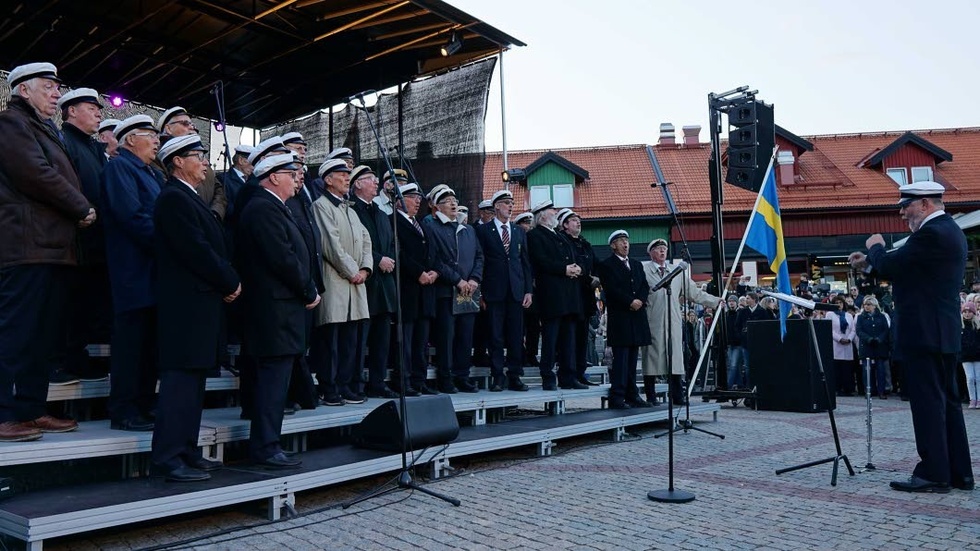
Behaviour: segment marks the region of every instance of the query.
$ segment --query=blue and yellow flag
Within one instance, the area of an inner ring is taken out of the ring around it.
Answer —
[[[776,274],[777,290],[782,293],[793,294],[787,265],[775,174],[771,163],[763,186],[756,210],[752,213],[752,221],[745,241],[746,245],[767,257],[771,271]],[[781,336],[785,338],[786,328],[786,321],[791,310],[791,304],[779,300],[780,312],[780,324]]]

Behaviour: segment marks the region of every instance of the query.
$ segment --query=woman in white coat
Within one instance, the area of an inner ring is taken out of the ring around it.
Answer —
[[[845,310],[845,301],[843,296],[837,295],[832,302],[838,306],[839,310],[835,312],[828,312],[826,316],[832,322],[832,336],[834,352],[834,362],[838,393],[839,396],[853,396],[855,392],[855,373],[854,342],[856,335],[856,318]]]

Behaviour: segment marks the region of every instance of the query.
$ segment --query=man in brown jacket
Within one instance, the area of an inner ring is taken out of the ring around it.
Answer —
[[[67,279],[76,261],[74,246],[77,227],[87,227],[95,221],[96,213],[80,190],[80,182],[51,118],[57,112],[57,101],[61,96],[56,68],[51,63],[33,63],[17,67],[7,75],[12,94],[7,110],[0,112],[0,135],[4,136],[5,144],[0,150],[0,260],[0,441],[25,441],[40,439],[43,432],[65,432],[77,429],[76,421],[58,419],[46,414],[50,353],[66,336],[62,309],[67,299]]]

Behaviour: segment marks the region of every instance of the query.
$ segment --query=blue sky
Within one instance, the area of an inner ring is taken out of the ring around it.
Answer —
[[[660,122],[702,125],[702,140],[707,137],[707,94],[747,84],[758,90],[760,98],[775,105],[777,123],[800,135],[975,126],[980,125],[980,112],[975,103],[980,37],[980,2],[944,0],[926,2],[863,0],[776,1],[658,0],[448,0],[451,4],[528,43],[504,56],[508,150],[656,142]],[[493,78],[487,120],[486,150],[501,150],[499,74]]]

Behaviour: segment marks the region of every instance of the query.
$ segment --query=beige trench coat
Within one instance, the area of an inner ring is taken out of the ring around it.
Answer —
[[[667,375],[666,349],[667,333],[666,317],[667,311],[667,296],[665,290],[649,293],[646,309],[652,340],[652,344],[641,348],[641,362],[644,375]],[[690,300],[707,307],[717,307],[720,299],[703,291],[684,273],[671,280],[671,302],[669,309],[671,319],[672,363],[672,374],[681,375],[685,373],[683,357],[682,338],[681,311],[679,297],[683,292]],[[658,266],[651,261],[644,261],[643,266],[647,281],[651,289],[662,279],[658,272]],[[667,262],[665,274],[669,274],[674,267],[673,263]]]
[[[344,201],[337,205],[332,202],[332,196],[323,195],[313,203],[313,214],[321,235],[322,250],[321,250],[324,291],[321,303],[315,310],[316,325],[360,320],[370,318],[365,284],[354,285],[347,280],[363,269],[370,271],[373,267],[372,244],[368,231],[361,223],[355,211]]]

